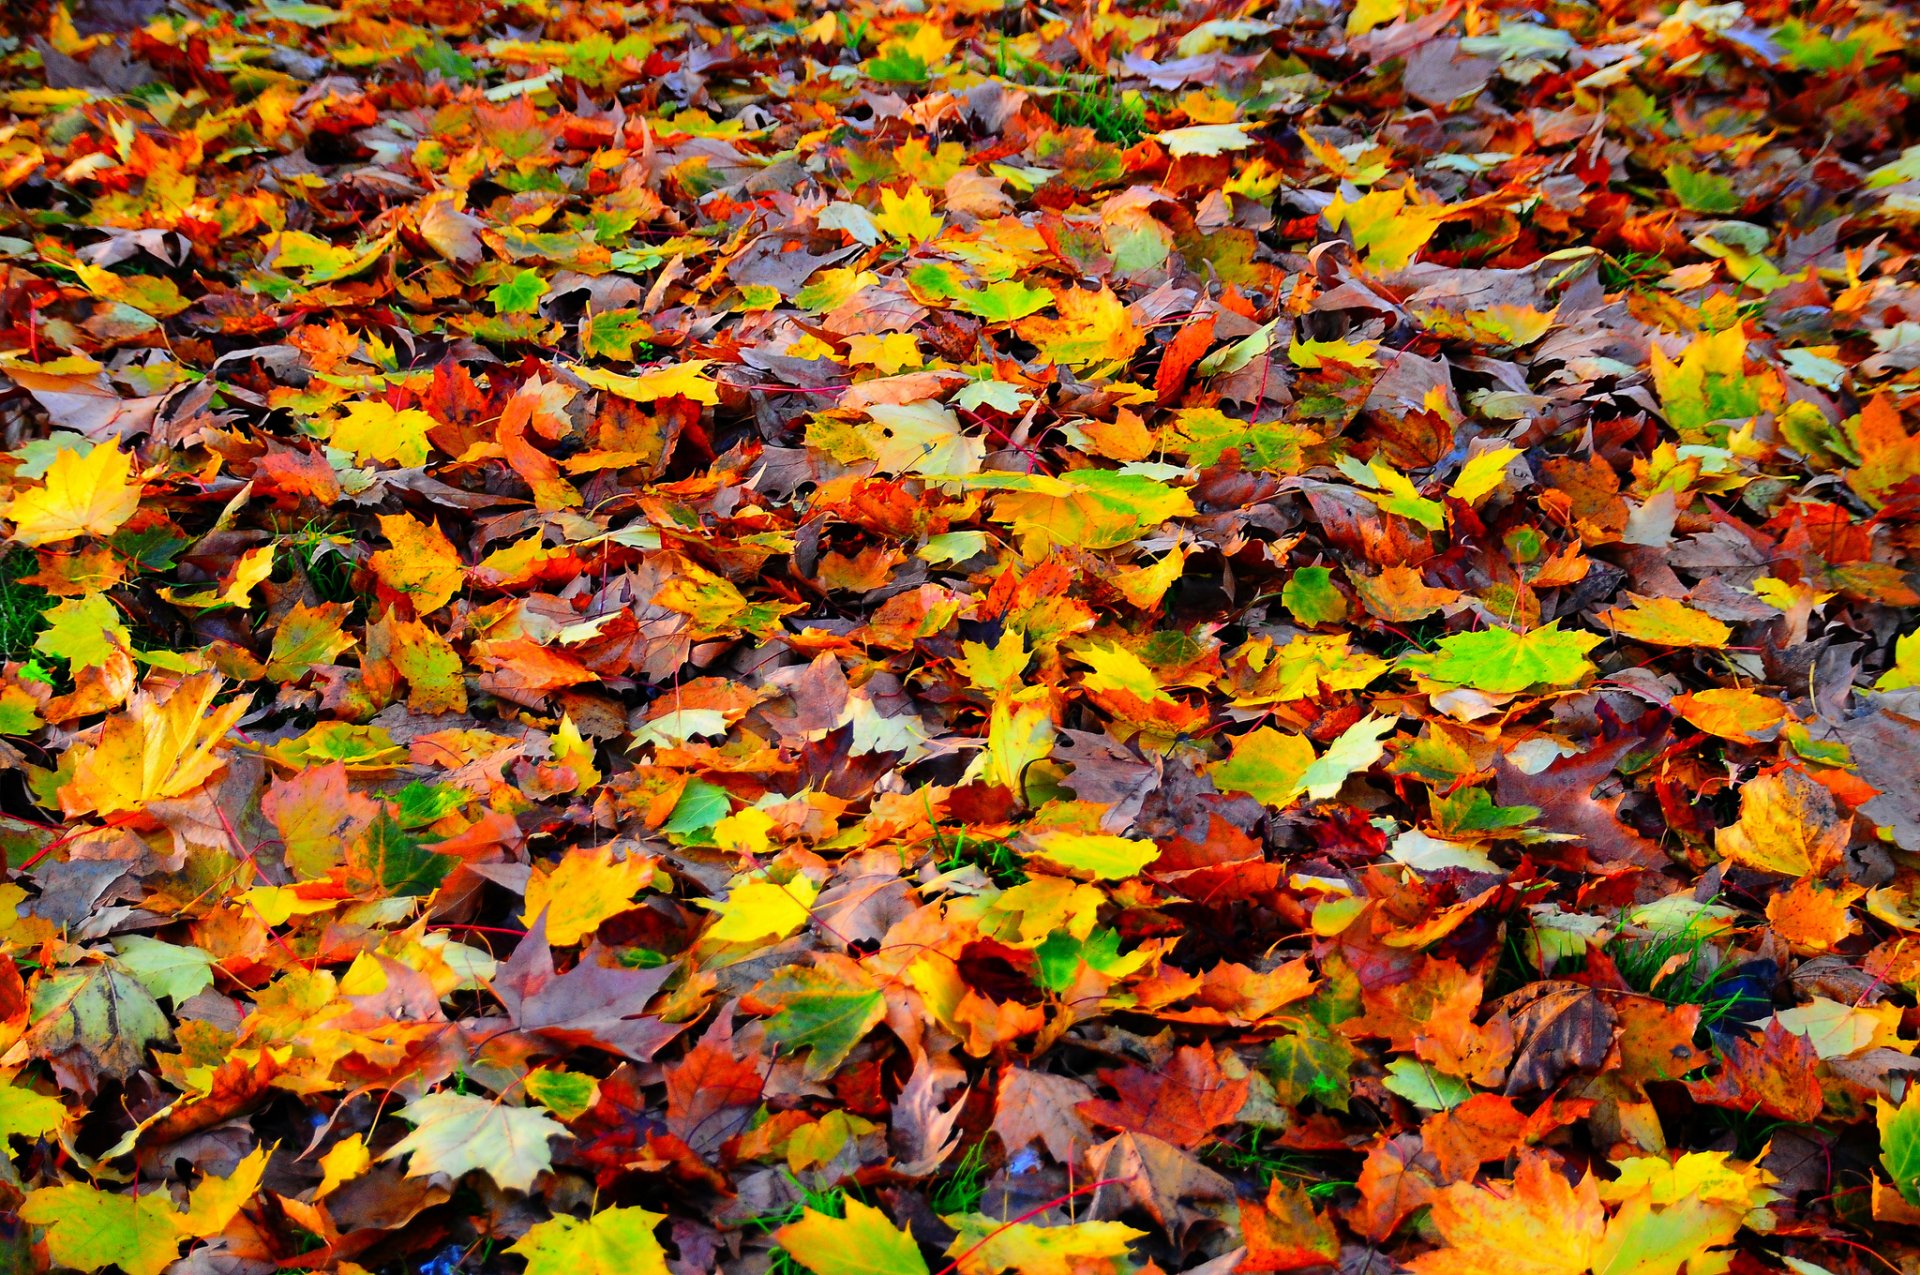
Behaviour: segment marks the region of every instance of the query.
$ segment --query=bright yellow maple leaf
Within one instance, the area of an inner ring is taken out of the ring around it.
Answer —
[[[411,597],[416,617],[423,617],[439,609],[464,587],[466,574],[459,552],[441,530],[437,520],[428,524],[405,512],[380,516],[381,531],[392,547],[373,552],[368,562],[383,585],[391,591]]]
[[[249,701],[242,698],[217,707],[212,704],[221,684],[218,675],[196,674],[187,678],[164,700],[136,691],[125,712],[106,719],[96,743],[75,743],[62,758],[62,771],[71,776],[57,794],[65,814],[110,814],[141,809],[153,801],[186,795],[203,785],[227,764],[220,750],[226,735],[246,710]]]
[[[950,1215],[943,1219],[959,1233],[947,1250],[961,1275],[1071,1275],[1081,1271],[1118,1269],[1115,1260],[1126,1257],[1130,1243],[1147,1233],[1119,1222],[1095,1221],[1046,1226],[1023,1222],[1008,1223],[976,1212],[969,1215]]]
[[[1144,345],[1145,337],[1136,325],[1129,309],[1104,285],[1096,291],[1074,288],[1064,289],[1054,296],[1059,317],[1031,316],[1016,324],[1017,335],[1038,347],[1043,357],[1055,363],[1074,367],[1129,358]]]
[[[1725,646],[1733,631],[1724,623],[1674,598],[1666,597],[1642,597],[1630,595],[1634,604],[1631,608],[1611,608],[1600,613],[1600,620],[1628,639],[1676,648],[1693,647],[1716,649]]]
[[[136,513],[143,488],[130,480],[131,456],[112,445],[99,445],[84,453],[63,449],[52,461],[41,487],[15,496],[3,513],[15,524],[14,538],[24,545],[37,546],[86,536],[103,537],[110,536]]]
[[[375,400],[349,404],[344,416],[334,424],[330,437],[333,446],[352,452],[360,465],[373,461],[416,467],[426,463],[430,450],[425,433],[437,424],[430,415],[418,409],[396,409],[386,402]]]
[[[1776,774],[1758,776],[1740,788],[1740,816],[1737,822],[1716,832],[1716,848],[1722,857],[1750,868],[1791,877],[1821,876],[1840,864],[1848,841],[1848,825],[1840,820],[1832,795],[1817,782],[1799,770],[1786,770]]]
[[[1366,265],[1373,270],[1393,271],[1404,268],[1453,212],[1447,205],[1428,201],[1408,186],[1375,191],[1350,202],[1337,195],[1323,214],[1333,229],[1347,228]]]
[[[846,1198],[843,1219],[806,1208],[799,1219],[774,1232],[773,1239],[799,1264],[816,1275],[926,1275],[928,1267],[915,1240],[902,1229],[892,1224],[881,1210],[853,1198]]]
[[[712,360],[698,359],[684,363],[649,369],[636,375],[624,375],[589,366],[574,366],[569,370],[588,385],[634,402],[653,402],[672,397],[682,397],[709,407],[719,402],[718,385],[706,371]]]
[[[1405,1264],[1418,1275],[1482,1275],[1496,1271],[1506,1275],[1587,1275],[1605,1231],[1606,1218],[1596,1184],[1590,1174],[1571,1184],[1540,1154],[1525,1155],[1510,1185],[1500,1191],[1460,1182],[1439,1193],[1433,1200],[1431,1219],[1447,1247],[1408,1259]]]
[[[737,880],[724,900],[696,899],[697,904],[718,914],[718,920],[704,932],[703,939],[714,942],[731,943],[771,942],[786,938],[808,922],[812,905],[818,894],[818,886],[807,877],[798,874],[782,884],[768,880],[763,873]]]
[[[569,947],[592,935],[602,922],[628,909],[634,894],[654,880],[655,860],[640,854],[616,860],[612,847],[574,848],[549,872],[535,872],[528,881],[521,921],[528,926],[545,913],[549,944]]]
[[[873,224],[895,242],[904,244],[923,243],[938,236],[944,225],[944,219],[934,212],[931,199],[927,192],[916,182],[903,194],[884,188],[880,191],[881,212],[872,215]]]

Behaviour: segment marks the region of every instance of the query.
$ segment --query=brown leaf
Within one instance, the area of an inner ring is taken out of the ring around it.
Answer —
[[[1591,989],[1555,982],[1535,983],[1498,1003],[1512,1014],[1513,1033],[1520,1042],[1503,1091],[1509,1095],[1551,1089],[1571,1072],[1599,1070],[1612,1050],[1617,1021],[1607,1003]]]

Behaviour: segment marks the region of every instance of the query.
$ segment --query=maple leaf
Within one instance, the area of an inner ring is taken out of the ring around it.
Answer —
[[[385,587],[412,600],[416,616],[425,616],[441,608],[465,586],[466,574],[460,555],[441,530],[437,521],[424,523],[407,513],[380,516],[381,528],[391,547],[373,552],[368,561]]]
[[[947,1251],[962,1275],[997,1275],[1012,1270],[1022,1275],[1070,1275],[1083,1263],[1126,1256],[1130,1243],[1146,1233],[1118,1222],[1094,1221],[1047,1226],[1018,1222],[1009,1225],[977,1213],[944,1219],[959,1232]]]
[[[650,969],[629,969],[604,962],[605,953],[590,947],[566,974],[557,974],[546,932],[546,915],[541,913],[510,959],[498,968],[491,985],[518,1029],[559,1045],[595,1047],[645,1062],[683,1027],[646,1014],[645,1007],[673,971],[671,965]]]
[[[1521,693],[1537,686],[1574,686],[1595,669],[1584,656],[1603,639],[1597,634],[1561,630],[1556,622],[1522,634],[1506,628],[1492,628],[1442,638],[1433,653],[1403,655],[1396,666],[1414,673],[1422,681],[1441,686],[1462,686],[1497,694]]]
[[[1251,1084],[1249,1078],[1228,1079],[1211,1050],[1192,1047],[1178,1049],[1164,1069],[1152,1071],[1137,1068],[1103,1072],[1101,1077],[1119,1092],[1119,1100],[1097,1100],[1079,1105],[1080,1114],[1096,1123],[1143,1132],[1181,1147],[1196,1147],[1215,1128],[1237,1116]]]
[[[522,920],[530,924],[544,915],[548,942],[561,946],[571,946],[594,933],[602,922],[627,909],[634,894],[655,879],[655,862],[646,856],[633,855],[615,859],[612,847],[572,850],[549,872],[537,872],[529,879]]]
[[[423,465],[429,454],[427,433],[436,425],[432,417],[418,409],[397,409],[382,400],[350,404],[344,415],[333,425],[330,439],[333,445],[352,453],[359,464],[375,461],[415,466]]]
[[[487,1097],[443,1091],[424,1095],[398,1113],[417,1127],[380,1158],[409,1157],[407,1173],[412,1177],[442,1172],[456,1178],[472,1170],[484,1172],[503,1188],[525,1191],[552,1165],[551,1137],[570,1136],[564,1126],[534,1109],[508,1106]]]
[[[1096,290],[1071,289],[1055,294],[1058,318],[1029,317],[1015,326],[1018,335],[1037,346],[1047,360],[1073,367],[1127,359],[1146,342],[1125,305],[1106,287]]]
[[[1601,621],[1630,639],[1673,647],[1700,647],[1712,649],[1723,648],[1733,633],[1726,624],[1673,598],[1653,598],[1635,597],[1633,608],[1614,608],[1600,613]]]
[[[45,474],[42,487],[17,494],[1,514],[15,524],[14,538],[27,546],[57,543],[83,536],[110,536],[132,517],[139,508],[142,489],[138,483],[130,481],[131,457],[114,445],[97,445],[83,453],[75,450],[60,450]]]
[[[1283,1272],[1336,1264],[1339,1256],[1338,1236],[1329,1221],[1314,1210],[1305,1189],[1276,1175],[1270,1183],[1264,1202],[1242,1202],[1241,1224],[1248,1252],[1239,1270],[1258,1272]]]
[[[182,1236],[175,1224],[176,1214],[171,1198],[164,1191],[135,1196],[102,1191],[78,1182],[29,1192],[19,1211],[22,1221],[47,1228],[46,1240],[50,1257],[65,1268],[95,1272],[113,1266],[129,1275],[157,1275],[177,1259]]]
[[[132,697],[126,712],[107,719],[95,744],[76,743],[63,759],[62,771],[71,776],[58,788],[61,808],[69,814],[106,814],[143,809],[150,802],[183,795],[201,787],[227,764],[219,748],[248,707],[247,700],[234,700],[215,708],[213,702],[221,687],[219,677],[198,673],[180,683],[164,700],[139,692]]]
[[[1447,1247],[1412,1258],[1406,1265],[1418,1275],[1450,1275],[1500,1270],[1520,1275],[1585,1275],[1592,1267],[1604,1235],[1606,1218],[1596,1184],[1589,1175],[1571,1184],[1554,1169],[1544,1155],[1524,1154],[1508,1189],[1500,1192],[1466,1183],[1449,1186],[1434,1197],[1431,1217]]]
[[[807,1207],[799,1219],[773,1232],[773,1239],[802,1266],[818,1275],[927,1275],[929,1268],[915,1240],[888,1221],[883,1212],[852,1197],[844,1201],[845,1217],[836,1218]]]
[[[1831,794],[1799,770],[1789,769],[1776,774],[1758,776],[1740,789],[1740,817],[1737,823],[1717,831],[1715,844],[1723,857],[1746,866],[1782,875],[1800,877],[1823,875],[1841,861],[1847,841],[1847,828],[1839,820]]]
[[[527,1258],[527,1275],[668,1275],[665,1253],[654,1231],[666,1216],[639,1208],[618,1206],[602,1209],[583,1220],[563,1215],[536,1224],[507,1251]]]
[[[855,1046],[886,1014],[885,996],[880,990],[851,985],[832,969],[787,969],[756,987],[742,1005],[749,1009],[773,1014],[767,1025],[769,1036],[785,1048],[810,1050],[806,1073],[818,1079],[833,1074]]]

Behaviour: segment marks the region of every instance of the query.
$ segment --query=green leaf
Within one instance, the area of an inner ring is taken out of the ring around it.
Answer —
[[[445,877],[456,861],[451,857],[423,848],[419,840],[411,835],[383,808],[366,831],[349,849],[346,868],[349,888],[360,889],[375,885],[392,897],[424,895],[431,892]]]
[[[73,1048],[85,1052],[100,1070],[124,1079],[145,1063],[147,1045],[173,1039],[168,1019],[153,997],[135,977],[109,964],[89,964],[45,979],[32,990],[28,1040],[37,1056],[50,1056]]]
[[[488,298],[498,314],[533,314],[548,290],[547,283],[536,270],[524,269],[510,279],[489,291]]]
[[[1437,1071],[1429,1065],[1416,1059],[1402,1058],[1389,1063],[1387,1067],[1388,1077],[1382,1082],[1384,1087],[1422,1109],[1432,1111],[1446,1110],[1465,1102],[1472,1094],[1465,1082]]]
[[[1920,1087],[1910,1086],[1901,1105],[1897,1109],[1883,1099],[1876,1099],[1876,1115],[1881,1144],[1880,1161],[1895,1186],[1910,1204],[1920,1206]]]
[[[131,647],[131,636],[112,601],[103,594],[92,593],[80,598],[66,598],[43,614],[45,627],[34,643],[34,649],[43,654],[67,660],[75,670],[102,665],[118,647]]]
[[[1685,209],[1698,212],[1720,214],[1736,213],[1744,206],[1744,199],[1735,192],[1731,179],[1709,172],[1697,172],[1678,164],[1671,164],[1663,171],[1666,181]]]
[[[119,961],[155,998],[166,997],[177,1007],[182,1001],[213,985],[213,956],[199,947],[135,935],[116,938],[115,947]]]
[[[1328,800],[1334,797],[1350,775],[1370,768],[1383,755],[1384,747],[1380,741],[1398,722],[1397,716],[1374,717],[1370,715],[1349,727],[1335,740],[1326,753],[1313,762],[1300,777],[1300,784],[1314,800]]]
[[[1010,323],[1042,310],[1053,303],[1053,296],[1048,290],[1031,288],[1015,280],[1003,280],[989,285],[981,290],[962,293],[958,299],[957,308],[991,323]]]
[[[811,1051],[805,1069],[807,1076],[817,1080],[831,1075],[856,1045],[885,1015],[885,996],[880,990],[852,987],[835,976],[810,967],[784,969],[755,988],[750,999],[776,1011],[767,1024],[767,1039],[788,1050],[807,1049]]]
[[[137,1196],[97,1190],[80,1182],[29,1192],[18,1213],[23,1221],[47,1228],[46,1241],[49,1256],[57,1266],[80,1271],[97,1271],[112,1265],[129,1275],[157,1275],[177,1259],[182,1236],[172,1198],[163,1190]]]
[[[731,810],[731,800],[725,790],[699,779],[688,780],[667,821],[660,828],[664,834],[684,836],[712,827]]]
[[[881,55],[869,59],[862,65],[868,77],[881,83],[921,84],[929,79],[929,69],[927,63],[902,47],[892,47]]]
[[[540,1173],[552,1166],[549,1138],[570,1135],[564,1126],[532,1108],[506,1106],[492,1098],[441,1091],[419,1098],[398,1114],[417,1127],[380,1158],[389,1159],[410,1155],[408,1175],[418,1177],[441,1171],[456,1179],[472,1169],[486,1172],[498,1185],[520,1191],[528,1190]]]
[[[1284,1105],[1296,1107],[1310,1098],[1330,1109],[1348,1111],[1351,1072],[1358,1056],[1345,1036],[1318,1023],[1308,1022],[1299,1029],[1276,1039],[1269,1045],[1262,1068],[1274,1087],[1276,1099]]]
[[[1210,776],[1218,789],[1245,793],[1268,806],[1286,807],[1305,790],[1303,776],[1316,759],[1311,742],[1301,735],[1285,733],[1266,726],[1235,738],[1229,758],[1211,767]]]
[[[1574,686],[1595,670],[1585,654],[1604,639],[1598,634],[1559,630],[1558,621],[1522,635],[1504,627],[1453,635],[1440,641],[1434,653],[1402,655],[1396,667],[1414,674],[1423,681],[1443,686],[1468,687],[1494,694],[1520,693],[1536,686]]]
[[[574,1120],[593,1107],[599,1092],[597,1081],[589,1075],[548,1067],[529,1072],[524,1082],[528,1095],[564,1122]]]
[[[17,1080],[0,1087],[0,1140],[17,1137],[36,1139],[56,1132],[68,1121],[69,1113],[65,1103],[57,1096],[43,1094],[19,1084]]]
[[[1120,880],[1131,878],[1160,855],[1160,848],[1152,842],[1108,834],[1055,831],[1034,836],[1036,856],[1070,871],[1088,874],[1097,879]]]
[[[1339,623],[1347,617],[1348,605],[1345,596],[1333,585],[1331,568],[1314,566],[1298,569],[1282,589],[1282,602],[1298,623],[1307,626]]]
[[[634,345],[651,341],[655,331],[640,311],[633,309],[618,309],[593,314],[582,320],[579,335],[582,353],[588,356],[627,360],[634,358]]]

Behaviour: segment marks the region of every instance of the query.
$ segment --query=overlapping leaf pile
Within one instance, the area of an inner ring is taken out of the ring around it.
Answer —
[[[1920,431],[1920,169],[1910,15],[1869,2],[1192,4],[654,5],[592,0],[96,0],[10,14],[0,46],[1,801],[6,809],[0,1096],[7,1269],[898,1275],[1110,1275],[1139,1271],[1855,1272],[1920,1263],[1920,1016]]]

